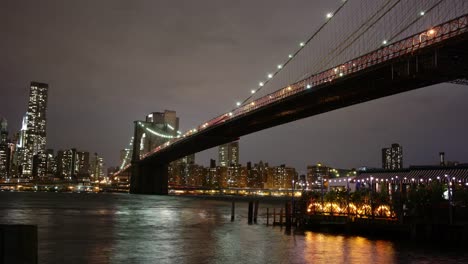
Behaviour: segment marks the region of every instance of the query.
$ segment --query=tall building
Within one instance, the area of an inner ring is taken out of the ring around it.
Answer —
[[[10,154],[8,140],[8,136],[7,123],[6,119],[2,118],[0,118],[0,178],[8,176],[10,159]]]
[[[96,180],[101,180],[106,176],[104,173],[104,162],[102,157],[101,157],[96,153],[95,152],[93,156],[91,159],[90,169],[91,169],[90,176],[94,182]]]
[[[270,174],[268,175],[267,184],[266,182],[267,188],[278,189],[283,189],[292,188],[292,180],[296,180],[297,182],[297,173],[295,169],[290,167],[286,167],[285,165],[281,165],[276,167],[268,168],[269,171],[270,169]]]
[[[328,185],[327,181],[332,177],[332,170],[330,167],[322,165],[323,164],[319,163],[311,166],[307,166],[307,175],[306,180],[310,187],[314,189],[322,189],[322,186],[325,190],[326,189]]]
[[[223,167],[227,167],[239,164],[239,143],[238,141],[234,141],[223,145],[220,145],[218,151],[219,158],[218,161],[220,166]]]
[[[398,144],[394,143],[395,144],[392,144],[390,148],[383,148],[382,151],[382,167],[385,169],[399,169],[403,168],[403,155],[402,146]]]
[[[8,136],[7,121],[5,118],[1,117],[0,120],[0,144],[2,143],[6,143],[7,141]]]
[[[26,128],[23,158],[22,167],[22,172],[23,176],[28,177],[32,175],[33,165],[33,157],[38,154],[42,156],[45,154],[46,138],[46,115],[48,91],[48,84],[35,82],[31,82],[28,109],[26,116],[26,120],[27,124]]]

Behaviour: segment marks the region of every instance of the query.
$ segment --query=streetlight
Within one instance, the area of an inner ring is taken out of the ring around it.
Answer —
[[[447,179],[448,194],[449,206],[449,224],[453,224],[453,218],[452,197],[451,183],[452,179],[449,175],[446,174],[445,176]]]
[[[347,190],[347,217],[349,218],[350,213],[349,206],[349,196],[350,192],[349,187],[349,173],[348,173],[346,178],[347,184],[346,186]]]
[[[292,197],[291,208],[292,212],[290,221],[291,221],[292,224],[292,219],[294,218],[295,214],[295,206],[294,195],[295,185],[295,181],[293,177],[292,184]]]

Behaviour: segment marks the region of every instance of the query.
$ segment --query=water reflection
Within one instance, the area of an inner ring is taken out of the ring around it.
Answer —
[[[247,225],[247,203],[236,203],[236,221],[230,222],[230,202],[205,200],[182,197],[169,197],[115,194],[8,193],[0,193],[0,223],[38,224],[39,228],[39,255],[40,263],[237,263],[424,263],[437,263],[432,261],[451,263],[468,263],[468,258],[463,251],[448,252],[432,250],[426,251],[425,247],[364,238],[308,232],[300,235],[284,235],[284,229],[264,226],[264,219],[260,217],[258,225]],[[262,203],[260,213],[267,207],[274,208],[280,206]]]

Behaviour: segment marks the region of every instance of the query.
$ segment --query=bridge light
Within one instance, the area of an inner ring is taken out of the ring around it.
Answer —
[[[261,87],[265,85],[264,84],[263,82],[259,82],[259,86]]]
[[[289,87],[288,85],[287,90],[291,90],[292,89],[290,85]]]
[[[255,102],[251,102],[251,105],[255,105]]]
[[[306,44],[303,42],[301,42],[300,45],[302,47]]]
[[[241,104],[241,102],[236,102],[236,106],[240,106]]]
[[[256,91],[252,89],[251,92],[251,94],[254,94]]]
[[[307,84],[306,88],[309,89],[311,88],[311,85],[309,84]]]
[[[280,69],[283,67],[280,63],[278,66],[277,64],[277,68]]]
[[[431,36],[435,34],[437,32],[433,29],[431,29],[428,31],[428,35]]]
[[[339,73],[339,76],[342,77],[343,75],[343,73]]]
[[[291,58],[294,56],[291,54],[289,54],[288,57]]]
[[[231,112],[230,111],[228,115],[231,116],[234,114]]]
[[[270,78],[270,80],[273,76],[274,75],[270,73],[269,75],[268,73],[268,78]]]
[[[383,40],[382,44],[385,45],[387,44],[387,40]]]
[[[424,16],[425,14],[424,10],[423,12],[422,10],[420,13],[420,16]]]
[[[329,12],[331,13],[327,13],[326,15],[326,19],[327,17],[328,19],[332,17],[333,17],[333,13]]]

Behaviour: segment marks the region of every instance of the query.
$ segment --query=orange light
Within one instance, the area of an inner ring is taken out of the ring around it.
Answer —
[[[430,36],[435,34],[437,32],[433,29],[431,29],[428,31],[428,35]]]

